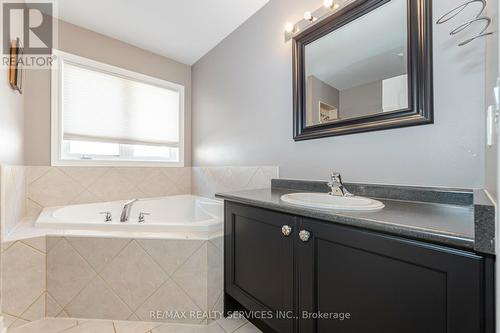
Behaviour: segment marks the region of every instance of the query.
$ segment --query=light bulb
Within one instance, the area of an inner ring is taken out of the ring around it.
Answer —
[[[285,26],[285,29],[286,33],[290,33],[289,34],[293,32],[295,29],[295,28],[293,24],[289,22],[289,24],[288,22]]]
[[[334,0],[324,0],[324,7],[334,10],[338,9],[340,6],[339,4],[334,2]]]
[[[314,18],[311,13],[312,12],[306,11],[304,14],[304,20],[311,21],[315,20],[314,19]]]

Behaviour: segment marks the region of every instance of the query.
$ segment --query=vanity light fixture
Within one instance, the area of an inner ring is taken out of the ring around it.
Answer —
[[[331,14],[335,13],[342,7],[344,7],[351,3],[357,0],[324,0],[323,5],[314,11],[306,11],[303,16],[303,19],[294,24],[292,23],[287,23],[285,26],[285,43],[291,39],[298,33],[303,30],[307,29],[311,26],[327,17]]]

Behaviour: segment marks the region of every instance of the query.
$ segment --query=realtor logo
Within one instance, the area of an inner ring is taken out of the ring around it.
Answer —
[[[51,55],[53,46],[53,32],[54,28],[53,19],[53,2],[30,2],[2,1],[2,33],[3,55],[9,54],[12,41],[18,39],[24,50],[24,55]]]

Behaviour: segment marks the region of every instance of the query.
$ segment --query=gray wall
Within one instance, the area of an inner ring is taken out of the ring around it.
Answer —
[[[284,22],[298,21],[304,11],[317,8],[321,3],[316,0],[271,0],[268,4],[193,66],[193,161],[195,166],[216,165],[279,165],[281,177],[316,179],[327,179],[330,169],[341,171],[347,181],[467,187],[483,187],[484,181],[484,41],[478,41],[469,47],[457,48],[458,40],[449,36],[450,26],[434,26],[435,124],[300,142],[294,142],[292,138],[292,98],[291,43],[283,43]],[[434,19],[457,4],[457,0],[434,0]]]
[[[339,108],[339,91],[335,88],[331,86],[312,75],[307,78],[306,101],[307,99],[307,106],[306,116],[307,121],[306,123],[308,126],[316,124],[320,124],[319,109],[319,102],[323,102],[331,106]]]
[[[186,102],[185,107],[185,165],[189,166],[191,162],[190,148],[191,144],[191,67],[172,60],[83,28],[59,20],[59,43],[58,48],[63,51],[144,74],[184,85]],[[25,89],[25,165],[50,165],[50,129],[51,125],[50,82],[50,70],[32,70],[26,72]]]
[[[494,105],[495,103],[495,99],[493,89],[496,85],[496,81],[500,74],[499,69],[499,57],[500,37],[498,33],[499,29],[499,8],[498,1],[488,1],[487,15],[493,18],[491,31],[497,31],[496,36],[487,38],[486,75],[486,83],[485,106]],[[498,178],[497,174],[498,160],[498,144],[500,143],[497,138],[495,146],[486,148],[486,179],[485,186],[492,195],[497,198],[497,185]]]
[[[383,85],[382,81],[376,81],[340,91],[340,118],[345,119],[369,115],[381,113],[383,109]]]

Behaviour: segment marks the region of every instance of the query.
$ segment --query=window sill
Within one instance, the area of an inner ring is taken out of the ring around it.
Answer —
[[[150,161],[113,161],[91,160],[59,160],[55,161],[52,161],[51,165],[57,167],[185,167],[184,162],[172,162]]]

